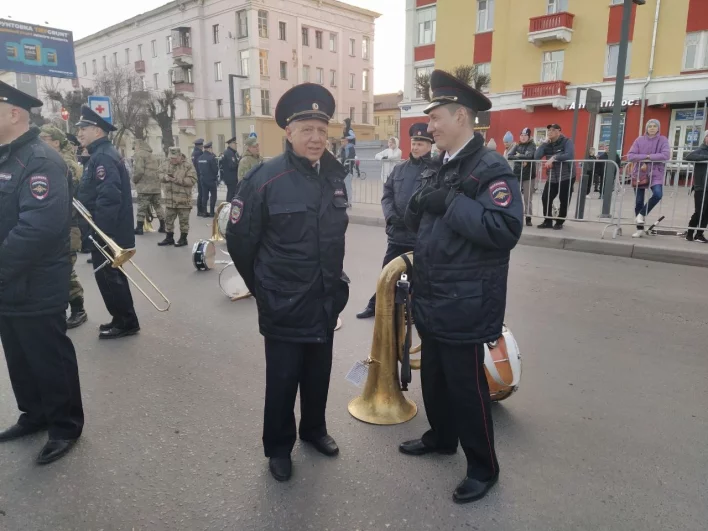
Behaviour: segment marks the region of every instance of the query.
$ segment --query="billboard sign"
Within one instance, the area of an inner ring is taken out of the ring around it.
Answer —
[[[77,77],[72,32],[63,30],[4,19],[0,19],[0,70],[46,76],[50,77],[73,78]]]

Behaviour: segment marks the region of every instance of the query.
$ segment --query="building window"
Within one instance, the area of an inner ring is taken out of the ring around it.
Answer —
[[[349,89],[355,89],[355,74],[351,73],[349,75]]]
[[[495,0],[477,0],[477,32],[493,31],[494,17],[494,6]]]
[[[418,9],[416,13],[418,33],[417,40],[417,45],[425,45],[435,43],[436,23],[436,7],[434,6],[423,9]]]
[[[216,101],[217,115],[218,119],[223,117],[223,100],[221,99],[217,99]]]
[[[222,81],[222,64],[220,61],[214,63],[214,69],[215,81]]]
[[[605,69],[605,78],[613,78],[617,76],[618,61],[620,44],[612,44],[607,46]],[[628,44],[626,69],[625,72],[626,76],[631,70],[631,41]]]
[[[609,148],[612,124],[612,114],[601,114],[599,132],[598,145],[597,150],[608,152]],[[621,115],[619,130],[618,146],[622,147],[625,128],[625,115],[623,112]]]
[[[330,86],[332,87],[336,87],[336,83],[337,77],[336,70],[330,70]]]
[[[316,82],[319,84],[324,84],[324,70],[321,68],[316,68]]]
[[[356,40],[352,38],[350,39],[349,40],[349,56],[354,57],[355,57],[356,41]]]
[[[286,41],[287,39],[287,26],[286,22],[280,21],[279,24],[279,40]]]
[[[270,108],[270,95],[269,90],[261,90],[261,110],[263,115],[271,115]]]
[[[125,65],[129,65],[130,63],[130,50],[131,49],[127,48],[125,50]]]
[[[376,116],[374,118],[374,124],[375,126],[379,126],[380,124],[380,117]]]
[[[247,11],[242,10],[237,12],[237,16],[238,38],[244,38],[248,37],[248,22]]]
[[[269,76],[268,65],[268,50],[259,50],[259,59],[260,75],[265,77]]]
[[[103,71],[106,71],[107,69],[107,59],[105,55],[103,56],[102,57],[102,65]]]
[[[118,66],[117,52],[113,52],[113,66],[116,67]]]
[[[323,32],[318,30],[316,32],[315,30],[316,44],[316,48],[321,49],[323,48]]]
[[[366,60],[370,60],[370,38],[366,36],[362,38],[362,58]]]
[[[611,5],[620,5],[624,4],[624,0],[611,0]]]
[[[566,12],[568,9],[568,0],[547,0],[547,14],[553,14],[562,12]]]
[[[545,141],[547,137],[547,128],[543,127],[544,128],[535,128],[534,131],[534,142],[538,145],[539,145]]]
[[[288,67],[287,62],[283,61],[280,61],[280,69],[279,71],[280,79],[285,80],[287,79],[287,69],[288,71],[287,65]]]
[[[87,67],[86,62],[83,62],[82,65],[83,75],[86,76],[87,76]]]
[[[268,38],[268,12],[264,10],[258,10],[258,27],[259,37],[264,38]]]
[[[303,65],[303,82],[309,82],[310,74],[310,67],[307,65]]]
[[[305,27],[303,27],[301,31],[302,31],[302,45],[305,46],[309,46],[309,28]]]
[[[249,66],[250,58],[250,54],[249,50],[243,50],[239,52],[241,72],[241,75],[246,76],[250,76],[249,72],[250,70]]]
[[[157,49],[156,40],[152,40],[151,43],[151,48],[152,56],[153,58],[157,57]]]
[[[169,69],[168,72],[168,83],[169,87],[173,87],[174,83],[174,71],[173,69]]]
[[[475,65],[477,69],[477,75],[485,75],[491,77],[491,63],[480,63]],[[489,85],[487,84],[481,87],[482,92],[489,92]]]
[[[337,35],[330,32],[329,37],[329,48],[330,52],[337,52]]]
[[[420,75],[430,75],[434,69],[432,65],[424,67],[415,68],[414,73],[414,82]],[[423,95],[416,86],[416,99],[423,99],[425,95]]]
[[[154,73],[156,74],[153,74],[153,89],[158,90],[159,88],[158,82],[159,78],[159,74],[158,73]]]
[[[350,107],[349,110],[349,117],[352,123],[354,123],[355,119],[355,107]]]
[[[369,90],[369,71],[367,70],[363,70],[362,75],[362,90],[366,92]]]
[[[97,70],[96,61],[94,58],[92,61],[92,72],[95,76],[97,74]]]
[[[214,24],[212,27],[212,36],[213,44],[218,44],[219,42],[219,24]]]
[[[366,124],[370,123],[368,121],[368,103],[363,101],[362,106],[362,123]]]
[[[542,64],[541,82],[549,82],[562,80],[564,57],[564,51],[545,52],[543,53]]]
[[[170,35],[166,37],[166,40],[167,54],[170,54],[172,51],[172,36]]]
[[[242,115],[251,115],[251,106],[250,89],[242,89],[241,91],[242,111]]]
[[[137,48],[138,54],[136,55],[138,55],[137,59],[139,60],[143,60],[142,51],[142,44],[138,44]]]
[[[683,70],[691,70],[708,68],[708,31],[689,33],[686,36],[684,53]]]
[[[217,137],[218,150],[221,154],[225,149],[225,135],[223,134],[218,134]]]

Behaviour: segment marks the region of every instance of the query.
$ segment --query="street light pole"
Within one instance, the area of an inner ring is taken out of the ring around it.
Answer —
[[[231,136],[236,138],[236,118],[235,109],[234,86],[234,78],[248,79],[248,76],[229,74],[229,83],[230,105],[231,127]]]

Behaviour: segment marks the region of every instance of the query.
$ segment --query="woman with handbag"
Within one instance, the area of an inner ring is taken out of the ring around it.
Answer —
[[[636,190],[636,199],[635,210],[637,230],[632,236],[638,238],[643,235],[645,218],[662,199],[665,170],[665,161],[670,160],[671,152],[668,139],[660,133],[660,122],[655,119],[649,119],[646,125],[646,133],[636,139],[627,155],[627,159],[632,165],[630,170],[632,178],[632,185]],[[644,202],[646,188],[651,188],[652,195],[647,203]]]

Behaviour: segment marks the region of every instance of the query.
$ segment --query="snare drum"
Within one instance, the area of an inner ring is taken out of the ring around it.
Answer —
[[[485,344],[485,354],[484,365],[492,401],[500,401],[509,397],[517,390],[521,375],[521,358],[518,345],[510,330],[504,325],[501,337],[497,341]]]
[[[192,251],[192,257],[195,268],[200,271],[212,270],[216,262],[215,259],[215,247],[213,242],[208,240],[199,240],[194,245]]]
[[[251,294],[248,289],[245,282],[232,262],[231,262],[222,269],[219,274],[219,285],[223,293],[233,301],[235,301],[249,297]]]

